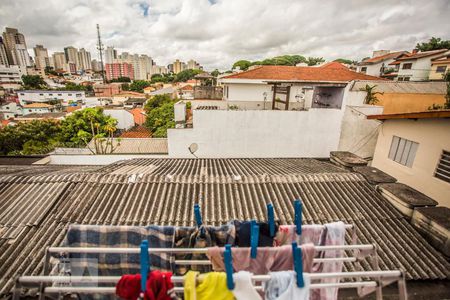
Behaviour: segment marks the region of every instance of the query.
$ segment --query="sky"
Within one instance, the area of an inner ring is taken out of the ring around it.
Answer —
[[[450,0],[260,0],[0,0],[0,28],[10,27],[17,28],[25,35],[30,54],[34,56],[32,49],[36,44],[43,44],[51,52],[62,51],[65,46],[83,47],[90,51],[93,59],[98,58],[96,24],[100,25],[103,45],[114,46],[117,50],[150,55],[158,65],[166,65],[177,59],[185,60],[194,59],[208,70],[219,69],[223,71],[229,70],[234,62],[241,59],[258,60],[284,54],[295,54],[324,57],[327,61],[338,58],[361,59],[371,55],[372,51],[381,49],[402,50],[412,50],[418,42],[426,41],[432,36],[450,39]]]

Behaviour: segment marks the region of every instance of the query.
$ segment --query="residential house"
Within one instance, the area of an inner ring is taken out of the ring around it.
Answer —
[[[264,66],[223,77],[219,80],[224,86],[224,100],[190,100],[192,107],[192,124],[187,124],[186,101],[182,100],[175,105],[175,120],[177,128],[168,130],[169,155],[175,157],[263,157],[328,157],[329,153],[338,149],[352,151],[363,157],[371,157],[376,140],[376,132],[379,122],[365,119],[365,115],[382,113],[382,107],[364,104],[365,93],[361,92],[355,93],[350,90],[352,80],[370,80],[372,84],[387,80],[352,71],[338,63],[330,63],[320,67]]]
[[[112,117],[117,120],[117,126],[116,124],[117,129],[122,130],[127,130],[131,128],[135,125],[134,118],[133,114],[129,112],[129,111],[122,108],[105,108],[103,111],[104,114]]]
[[[413,113],[395,114],[385,114],[368,116],[368,119],[383,121],[379,134],[372,164],[375,167],[393,176],[400,182],[408,185],[439,202],[440,205],[450,207],[450,109],[441,111],[429,111]]]
[[[125,101],[131,98],[139,98],[141,99],[146,98],[145,94],[137,92],[129,91],[125,91],[119,94],[116,94],[111,97],[112,99],[112,104],[115,105],[122,105],[126,102]]]
[[[4,65],[0,65],[0,87],[2,87],[5,89],[18,90],[16,89],[22,88],[21,84],[22,82],[22,78],[21,80],[22,75],[26,75],[27,74],[26,69],[25,67],[14,65],[8,66]]]
[[[117,94],[123,93],[122,92],[122,83],[111,83],[107,84],[97,84],[93,86],[95,96],[100,97],[111,97]]]
[[[55,107],[54,105],[50,105],[46,103],[33,103],[29,104],[23,105],[23,115],[25,116],[31,114],[37,114],[50,113],[55,111]]]
[[[373,90],[376,94],[378,101],[376,105],[383,106],[383,114],[418,112],[425,111],[434,104],[439,105],[443,105],[446,101],[445,97],[447,90],[447,86],[445,82],[432,82],[390,81],[377,82],[357,81],[352,85],[351,90],[352,93],[359,93],[363,95],[367,94],[364,91],[367,85],[374,87]]]
[[[123,106],[126,108],[130,108],[143,107],[145,104],[147,100],[147,98],[145,97],[129,97],[128,99],[124,101]]]
[[[120,135],[120,138],[151,138],[152,136],[152,134],[150,130],[143,126],[139,125],[138,125],[124,132]]]
[[[138,107],[132,109],[128,111],[133,114],[134,121],[135,125],[143,125],[145,122],[146,118],[146,114],[143,108],[138,108]]]
[[[407,53],[407,51],[401,51],[391,52],[389,50],[381,52],[375,50],[371,58],[362,61],[362,62],[358,63],[356,71],[362,73],[373,76],[377,76],[382,77],[382,76],[391,77],[395,74],[394,68],[387,66],[392,62],[401,55]]]
[[[447,49],[439,49],[441,50],[436,50],[421,52],[413,51],[413,54],[404,53],[393,62],[388,65],[393,66],[397,72],[397,76],[395,80],[400,81],[425,81],[429,80],[430,73],[432,60],[439,57],[450,54],[450,51]]]
[[[77,91],[55,90],[24,90],[18,92],[19,103],[23,106],[28,104],[37,103],[59,104],[63,106],[68,106],[72,104],[76,103],[80,104],[85,102],[86,95],[84,91]]]
[[[2,113],[3,117],[3,119],[8,119],[16,117],[19,115],[22,115],[22,108],[15,102],[8,102],[1,105],[0,106],[0,113]]]
[[[446,74],[450,74],[450,54],[444,56],[433,59],[432,60],[431,65],[431,69],[429,77],[430,81],[431,80],[441,81],[444,80],[444,75]]]
[[[35,113],[25,114],[21,116],[14,118],[14,121],[19,122],[27,122],[35,120],[63,120],[67,114],[66,112],[48,112],[44,113]]]
[[[154,91],[156,90],[156,88],[152,86],[147,86],[149,87],[145,87],[143,90],[144,94],[149,94]]]
[[[178,91],[178,98],[185,100],[190,100],[194,99],[194,87],[190,85],[184,85],[184,86],[179,88]]]

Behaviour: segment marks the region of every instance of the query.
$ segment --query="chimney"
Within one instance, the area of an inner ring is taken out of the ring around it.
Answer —
[[[415,54],[419,52],[419,50],[417,49],[413,49],[412,52],[412,54]]]

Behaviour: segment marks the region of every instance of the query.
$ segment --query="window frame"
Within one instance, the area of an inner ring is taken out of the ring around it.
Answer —
[[[411,70],[412,68],[413,63],[403,63],[402,65],[402,69],[407,70]],[[407,66],[409,67],[406,67]]]
[[[393,161],[399,164],[409,168],[413,167],[416,155],[420,144],[414,141],[394,135],[393,134],[391,141],[388,154],[388,158]]]

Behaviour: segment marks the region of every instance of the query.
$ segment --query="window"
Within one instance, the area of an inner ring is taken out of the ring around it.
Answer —
[[[53,96],[53,94],[51,93],[49,93],[49,96]]]
[[[405,63],[402,65],[402,69],[412,69],[412,63]]]
[[[43,94],[41,93],[38,95],[43,96]]]
[[[448,183],[450,183],[450,151],[443,150],[442,154],[436,169],[435,174],[434,176]]]
[[[389,159],[406,166],[411,168],[413,164],[415,157],[419,144],[415,142],[402,138],[395,136],[393,137],[389,153]]]
[[[76,97],[81,97],[83,95],[79,94],[76,94]]]
[[[436,71],[436,73],[445,73],[447,66],[437,66]]]
[[[72,96],[73,95],[69,93],[68,96]]]
[[[403,77],[398,77],[398,81],[403,81]]]
[[[22,96],[26,94],[22,93],[20,93],[21,96],[22,94]]]
[[[361,71],[362,73],[366,73],[367,69],[367,67],[361,67]]]
[[[404,76],[403,81],[410,81],[410,77],[405,77]]]
[[[62,94],[58,94],[58,96],[62,96]]]

